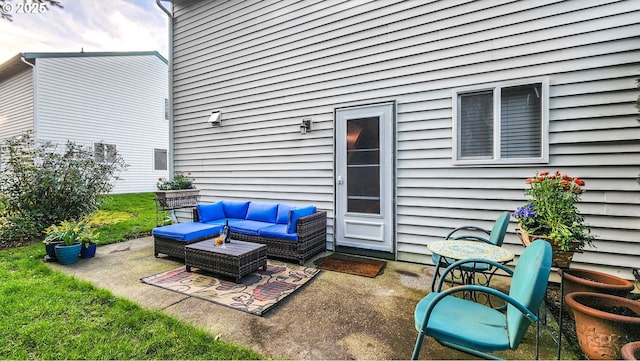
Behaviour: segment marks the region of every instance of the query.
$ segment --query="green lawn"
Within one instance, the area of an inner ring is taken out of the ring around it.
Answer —
[[[259,355],[248,349],[216,340],[214,336],[202,330],[176,320],[158,311],[144,310],[135,303],[114,296],[109,292],[49,268],[42,260],[45,252],[41,242],[30,246],[0,251],[0,349],[0,359],[259,359]],[[134,234],[148,232],[155,224],[155,211],[152,194],[115,195],[103,208],[103,216],[106,220],[100,228],[102,244],[130,237]],[[125,217],[119,211],[135,215]]]
[[[93,226],[97,226],[100,234],[98,244],[106,244],[147,235],[156,224],[156,211],[153,193],[131,193],[107,196],[101,208],[93,218],[91,222]]]

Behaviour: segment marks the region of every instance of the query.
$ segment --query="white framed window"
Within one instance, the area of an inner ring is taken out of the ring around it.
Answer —
[[[453,95],[453,164],[458,165],[548,163],[548,79],[528,79],[454,90]]]
[[[165,149],[160,149],[154,148],[154,170],[167,170],[167,150]]]

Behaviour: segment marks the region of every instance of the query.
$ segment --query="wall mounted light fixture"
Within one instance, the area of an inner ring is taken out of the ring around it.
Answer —
[[[212,111],[208,121],[212,126],[220,126],[221,124],[221,112],[219,111],[213,110],[215,111]]]
[[[310,118],[303,118],[300,126],[300,130],[301,134],[306,134],[306,133],[311,131],[312,129],[311,130],[312,119]]]

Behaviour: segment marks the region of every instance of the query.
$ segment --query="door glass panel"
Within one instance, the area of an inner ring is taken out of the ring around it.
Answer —
[[[368,117],[370,118],[347,119],[347,211],[359,213],[380,214],[380,148],[379,117]]]

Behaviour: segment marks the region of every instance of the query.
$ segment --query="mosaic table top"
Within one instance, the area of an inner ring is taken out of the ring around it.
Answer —
[[[481,258],[500,263],[508,262],[514,258],[514,254],[506,249],[504,248],[478,241],[460,240],[444,240],[432,242],[428,245],[430,251],[441,256],[458,260],[470,258]]]

